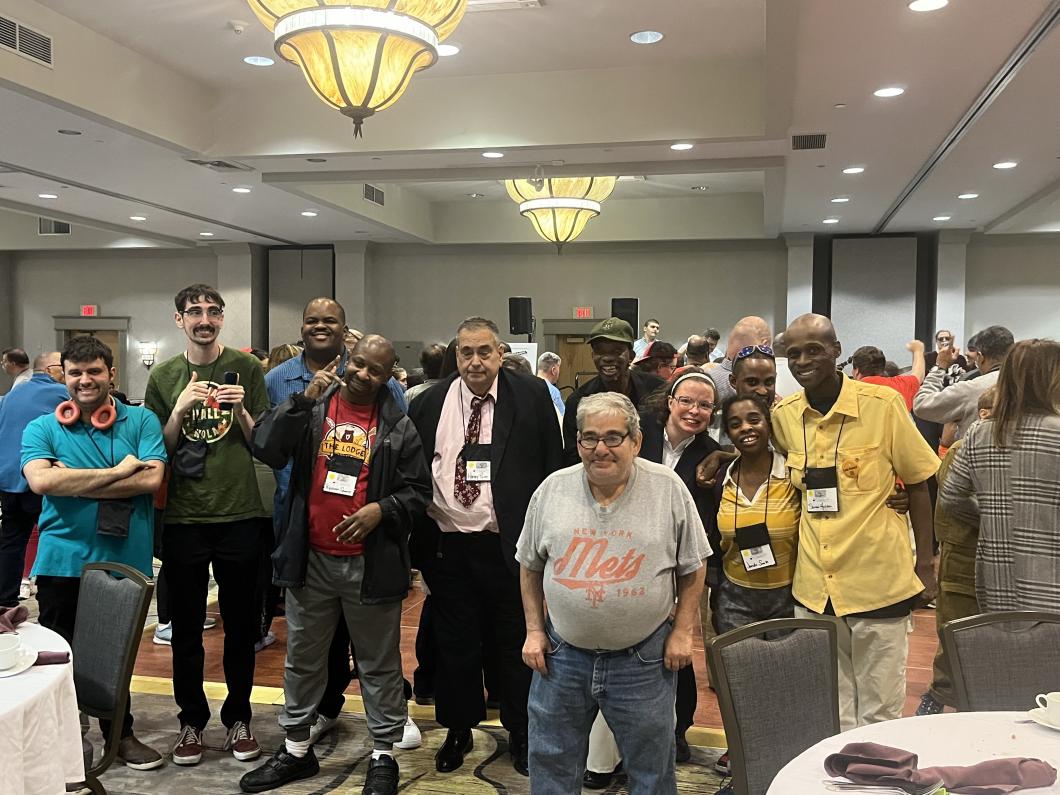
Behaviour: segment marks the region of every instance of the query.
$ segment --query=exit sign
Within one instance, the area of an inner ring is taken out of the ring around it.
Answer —
[[[98,305],[80,305],[80,317],[97,317],[99,314],[99,309]]]
[[[575,306],[573,309],[573,319],[592,319],[594,316],[592,306]]]

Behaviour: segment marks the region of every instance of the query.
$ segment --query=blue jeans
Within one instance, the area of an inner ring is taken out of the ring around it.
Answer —
[[[602,711],[615,736],[628,777],[629,795],[666,795],[676,793],[675,764],[675,723],[674,704],[677,675],[666,669],[663,661],[665,643],[672,629],[668,620],[639,644],[624,650],[600,652],[573,647],[562,640],[548,621],[546,631],[552,648],[546,657],[548,675],[534,673],[529,698],[529,769],[532,795],[580,795],[590,729],[598,711]]]

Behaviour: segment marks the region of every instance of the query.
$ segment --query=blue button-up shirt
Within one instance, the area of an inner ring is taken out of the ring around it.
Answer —
[[[0,491],[12,493],[24,493],[30,490],[21,470],[20,453],[24,429],[37,417],[53,413],[57,406],[70,398],[66,387],[56,382],[47,373],[35,373],[17,390],[11,390],[0,405]]]

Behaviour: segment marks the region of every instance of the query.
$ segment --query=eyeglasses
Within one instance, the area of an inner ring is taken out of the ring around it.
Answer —
[[[712,413],[715,407],[715,403],[704,401],[696,401],[689,397],[685,396],[682,396],[673,398],[683,409],[690,409],[694,406],[698,406],[699,410],[705,413]]]
[[[954,338],[950,336],[940,336],[936,338],[937,343],[938,342],[951,342]]]
[[[773,349],[767,345],[755,345],[745,347],[739,350],[734,360],[735,361],[741,360],[750,356],[757,352],[759,352],[770,358],[776,358]]]
[[[51,365],[47,365],[45,368],[46,371],[50,372],[55,369],[62,370],[62,364],[53,364]]]
[[[628,433],[609,432],[602,436],[598,436],[594,434],[578,434],[578,443],[583,449],[590,450],[594,450],[601,440],[607,448],[616,448],[622,444],[630,434]]]
[[[198,307],[193,307],[181,312],[183,316],[195,319],[201,319],[204,314],[202,309]],[[225,311],[221,308],[215,307],[210,307],[205,314],[211,319],[219,319],[223,317]]]

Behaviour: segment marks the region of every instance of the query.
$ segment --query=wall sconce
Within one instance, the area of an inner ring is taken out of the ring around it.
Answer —
[[[139,348],[143,365],[149,368],[154,365],[158,348],[158,342],[139,342]]]

